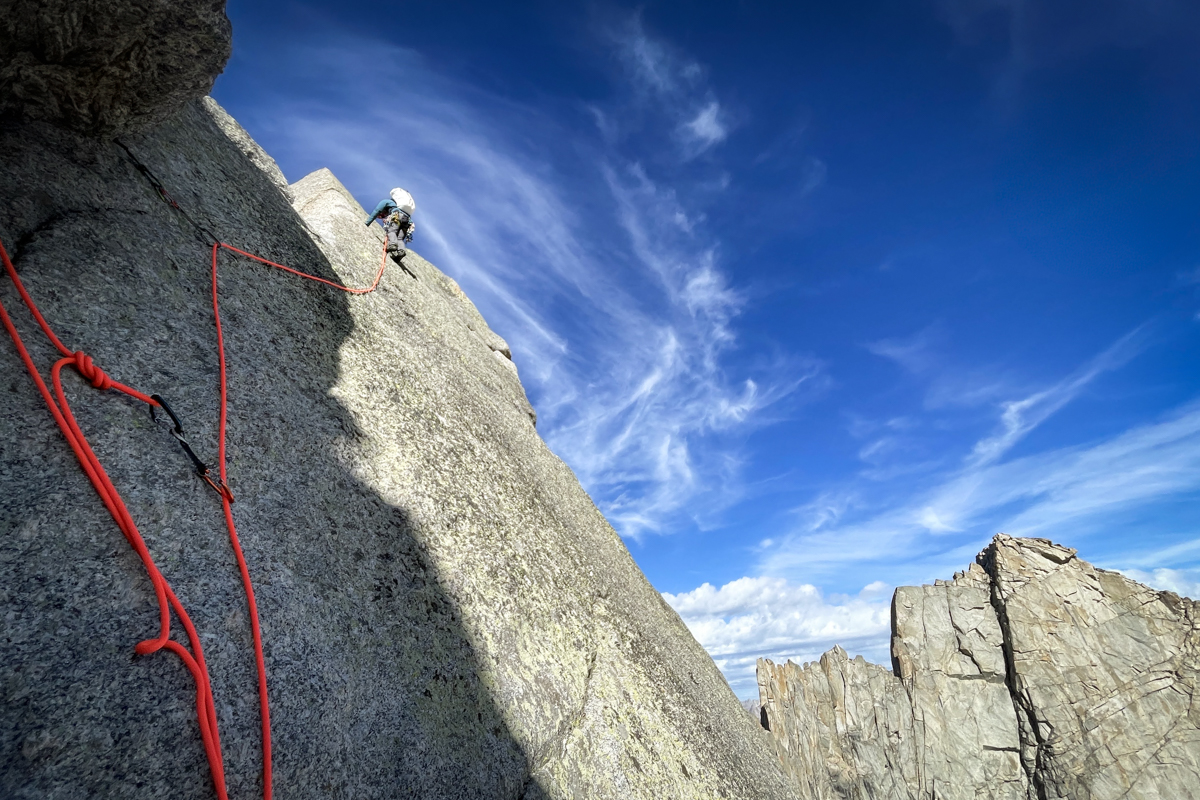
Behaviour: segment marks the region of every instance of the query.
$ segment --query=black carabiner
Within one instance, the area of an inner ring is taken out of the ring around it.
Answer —
[[[210,469],[194,452],[185,438],[182,423],[161,395],[155,394],[150,397],[167,413],[174,425],[170,430],[171,435],[176,439],[187,456],[191,460],[197,475],[219,494],[230,502],[234,503],[234,497],[228,486],[213,475]],[[155,405],[150,405],[150,415],[155,424],[160,422],[155,410]]]

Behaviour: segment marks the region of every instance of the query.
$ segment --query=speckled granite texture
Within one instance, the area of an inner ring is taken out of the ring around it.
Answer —
[[[0,0],[0,117],[45,121],[92,134],[114,136],[157,122],[162,116],[207,93],[231,54],[231,26],[224,12],[224,0]]]
[[[354,297],[224,254],[220,281],[230,375],[229,468],[237,521],[259,597],[274,722],[276,796],[284,798],[795,798],[768,736],[744,712],[709,658],[645,579],[568,468],[541,442],[509,351],[452,281],[415,254],[387,272],[376,294]],[[209,798],[213,794],[196,726],[192,680],[173,656],[133,657],[133,644],[156,631],[156,606],[141,567],[89,485],[6,339],[0,346],[0,792],[4,798]],[[208,249],[180,215],[163,203],[119,147],[38,123],[0,130],[0,234],[44,312],[67,343],[90,353],[114,378],[170,399],[202,458],[214,455],[217,397],[215,338],[209,296]],[[80,422],[128,504],[157,560],[200,629],[213,681],[232,797],[255,797],[259,786],[259,723],[245,603],[215,495],[196,478],[174,442],[135,402],[93,390],[72,374],[66,383]],[[197,101],[157,127],[124,139],[194,218],[240,248],[348,284],[368,283],[378,265],[378,233],[361,225],[365,214],[327,171],[287,188],[272,161],[214,103]],[[5,281],[0,291],[41,365],[53,356]]]

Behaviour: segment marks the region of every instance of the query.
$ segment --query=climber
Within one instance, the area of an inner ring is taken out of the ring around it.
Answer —
[[[415,210],[415,202],[410,193],[398,187],[390,191],[390,198],[380,202],[366,222],[368,226],[380,218],[387,233],[387,251],[399,262],[407,253],[403,246],[407,242],[411,242],[416,225],[410,219]]]

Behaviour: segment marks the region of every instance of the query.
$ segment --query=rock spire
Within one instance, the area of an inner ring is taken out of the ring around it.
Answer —
[[[759,663],[760,698],[771,733],[782,750],[784,764],[805,788],[804,796],[822,800],[1166,800],[1196,796],[1200,780],[1200,696],[1196,671],[1200,662],[1200,604],[1168,592],[1159,592],[1078,559],[1074,550],[1040,539],[1016,539],[1000,534],[967,570],[932,586],[898,588],[893,599],[892,671],[848,656],[838,647],[808,665]]]

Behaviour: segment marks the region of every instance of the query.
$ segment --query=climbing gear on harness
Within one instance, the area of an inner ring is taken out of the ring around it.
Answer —
[[[413,234],[415,226],[408,214],[399,211],[393,212],[386,222],[396,228],[397,232],[402,233],[401,239],[405,242],[411,242],[413,238]]]
[[[220,495],[227,529],[247,599],[256,664],[261,723],[264,800],[272,800],[272,757],[269,707],[264,656],[258,610],[250,575],[232,514],[233,493],[228,489],[226,465],[227,394],[228,384],[218,297],[218,254],[222,248],[255,261],[354,295],[373,292],[381,280],[388,256],[385,246],[378,272],[369,288],[352,288],[264,259],[219,240],[183,210],[157,179],[121,142],[117,142],[169,206],[181,214],[196,231],[207,235],[211,248],[211,289],[218,350],[220,399],[217,476],[198,458],[186,440],[181,422],[160,395],[147,395],[112,379],[82,351],[70,351],[54,332],[24,286],[1,241],[0,258],[21,299],[48,340],[62,356],[51,368],[53,396],[1,300],[0,321],[10,336],[31,379],[100,498],[141,561],[154,590],[159,609],[159,636],[139,642],[134,649],[139,656],[167,650],[179,657],[192,676],[196,686],[197,719],[217,797],[228,800],[215,704],[201,639],[188,614],[155,563],[129,511],[73,415],[60,376],[63,368],[70,366],[101,392],[112,388],[149,405],[152,419],[159,421],[154,408],[161,408],[175,425],[171,430],[200,476]],[[171,639],[170,617],[173,610],[185,629],[189,647]]]
[[[174,425],[170,430],[171,435],[176,439],[185,453],[194,465],[197,475],[220,495],[228,499],[230,503],[234,502],[233,494],[223,482],[213,476],[210,469],[194,452],[185,438],[182,423],[162,396],[155,394],[150,397],[156,401],[158,407],[167,413]],[[157,423],[160,421],[155,412],[155,405],[149,406],[151,420]]]

